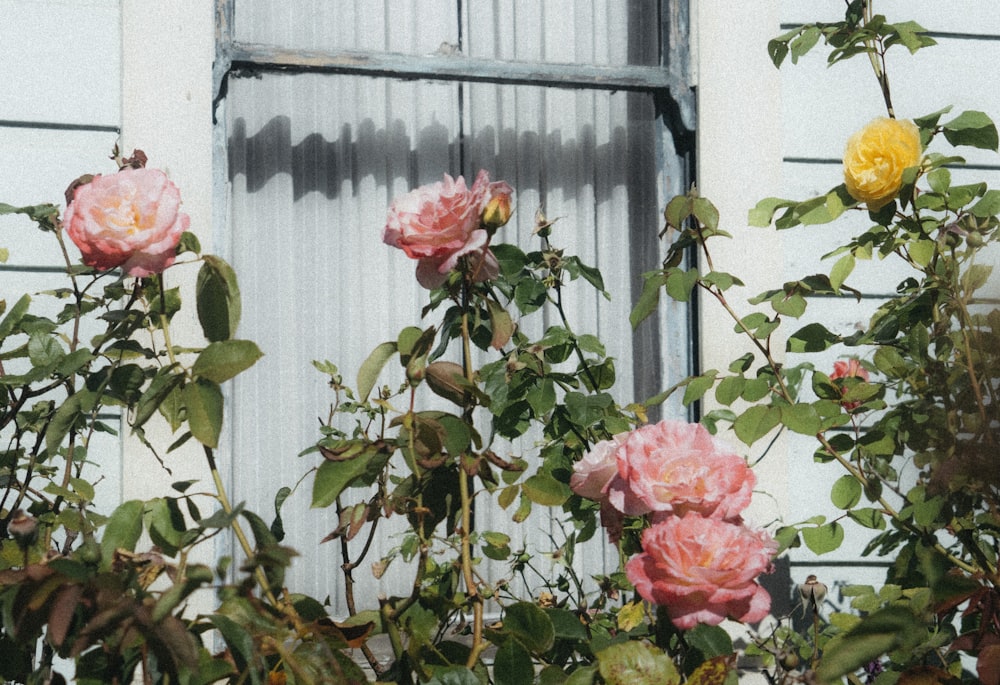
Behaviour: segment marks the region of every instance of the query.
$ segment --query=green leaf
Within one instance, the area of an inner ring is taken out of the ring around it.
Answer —
[[[842,256],[835,264],[830,273],[830,282],[835,291],[839,291],[844,282],[853,271],[855,267],[855,256],[849,253]]]
[[[517,640],[506,640],[497,650],[494,660],[493,674],[496,685],[521,685],[534,682],[534,666],[531,656]]]
[[[372,390],[382,369],[388,361],[397,351],[397,343],[390,341],[380,344],[372,351],[359,368],[356,385],[360,401],[366,401]]]
[[[65,352],[57,338],[45,332],[37,332],[30,336],[27,347],[30,361],[35,368],[48,368],[55,365],[63,359]]]
[[[877,530],[883,530],[886,526],[884,513],[881,510],[873,508],[862,508],[858,509],[853,509],[848,512],[848,516],[860,525],[867,528]]]
[[[185,378],[183,372],[179,371],[177,365],[171,365],[159,369],[147,388],[137,402],[132,425],[134,429],[140,429],[156,411],[168,395],[183,384]]]
[[[528,650],[534,653],[542,654],[550,650],[554,642],[555,630],[551,620],[542,608],[531,602],[518,602],[507,607],[503,617],[503,630],[512,636]]]
[[[692,213],[705,227],[714,232],[718,229],[719,217],[719,213],[716,207],[706,198],[700,197],[695,197],[692,202]]]
[[[782,423],[793,432],[805,435],[814,435],[819,432],[822,426],[822,421],[815,407],[810,404],[796,403],[782,406],[780,411]]]
[[[259,683],[259,679],[253,638],[247,630],[239,623],[218,612],[209,614],[208,619],[220,633],[229,649],[238,668],[242,670],[246,668],[248,664],[254,664],[248,669],[252,676],[252,682]]]
[[[946,139],[953,145],[966,145],[982,149],[996,151],[998,147],[998,132],[992,120],[985,113],[977,111],[965,111],[954,119],[942,125],[942,129]]]
[[[18,327],[25,314],[27,313],[31,300],[29,294],[23,294],[0,323],[0,343],[14,332]]]
[[[789,336],[785,349],[790,352],[821,352],[842,341],[842,337],[833,333],[820,323],[812,323],[801,328]]]
[[[802,528],[800,532],[803,540],[808,548],[815,554],[820,555],[836,550],[842,544],[844,537],[843,527],[836,521],[813,527]]]
[[[364,443],[362,449],[352,458],[338,461],[326,460],[319,466],[314,480],[311,507],[322,508],[332,505],[344,489],[359,481],[370,482],[371,476],[383,468],[391,455],[390,451],[370,443]]]
[[[532,502],[545,506],[560,506],[567,500],[572,493],[568,485],[556,479],[548,473],[540,472],[526,479],[522,485],[523,492]]]
[[[836,507],[846,510],[854,507],[861,499],[863,492],[862,484],[854,476],[848,475],[843,475],[835,482],[831,492],[831,500]]]
[[[668,295],[673,299],[679,302],[686,302],[690,299],[692,290],[698,280],[699,274],[697,269],[686,270],[677,268],[669,270],[666,274],[666,279],[665,288]]]
[[[732,639],[725,629],[718,626],[712,626],[705,624],[698,624],[692,629],[685,632],[685,641],[693,648],[699,651],[706,660],[717,656],[727,656],[732,654],[734,650]]]
[[[992,272],[993,266],[985,264],[970,264],[961,276],[961,284],[964,294],[969,295],[986,284]]]
[[[987,191],[976,204],[969,208],[969,212],[974,216],[981,218],[997,215],[1000,211],[1000,190],[991,189]]]
[[[246,340],[224,340],[211,343],[199,354],[192,367],[192,373],[197,377],[216,383],[222,383],[234,377],[254,364],[263,355],[256,343]]]
[[[212,448],[217,448],[223,421],[223,396],[219,385],[201,378],[187,384],[182,391],[182,399],[187,411],[187,421],[193,437],[206,446]]]
[[[703,395],[714,385],[718,370],[710,370],[699,376],[690,377],[686,386],[683,401],[685,406],[690,404],[695,401],[700,400]]]
[[[142,531],[144,504],[141,500],[131,500],[125,502],[116,508],[109,518],[100,544],[102,556],[101,561],[102,570],[108,570],[111,566],[115,550],[122,549],[129,551],[133,551]]]
[[[781,410],[772,406],[756,405],[750,407],[737,418],[732,426],[738,438],[744,443],[750,446],[780,423],[781,419]]]
[[[632,311],[629,318],[633,331],[644,320],[656,311],[659,303],[660,288],[666,283],[666,274],[658,271],[645,274],[644,279],[643,290]]]
[[[717,401],[721,404],[727,406],[731,405],[735,400],[739,398],[746,384],[746,379],[743,375],[726,377],[721,380],[716,388],[715,395]]]
[[[545,613],[553,624],[555,637],[564,639],[575,640],[587,640],[588,636],[587,629],[581,621],[579,616],[574,612],[566,609],[551,607],[545,609]]]
[[[241,305],[240,292],[236,275],[231,266],[219,257],[212,255],[205,255],[196,280],[196,300],[198,317],[205,337],[212,342],[227,340],[234,336],[241,317]]]
[[[793,207],[798,203],[793,200],[789,200],[781,198],[770,197],[759,201],[755,207],[751,209],[748,215],[748,225],[756,227],[768,227],[770,224],[777,210]]]
[[[490,345],[495,349],[500,350],[509,342],[516,328],[508,311],[501,305],[490,297],[486,301],[492,332],[493,333]]]
[[[81,413],[81,399],[85,394],[89,400],[91,396],[90,391],[81,390],[69,397],[57,408],[47,426],[45,434],[46,449],[51,456],[56,454],[63,440],[70,431]]]
[[[817,676],[821,682],[830,682],[858,669],[881,655],[905,645],[915,646],[922,640],[925,633],[921,628],[921,622],[911,611],[901,606],[888,606],[873,613],[866,617],[844,636],[826,648],[817,670]]]

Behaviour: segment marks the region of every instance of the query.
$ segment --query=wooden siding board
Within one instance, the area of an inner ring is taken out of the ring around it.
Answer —
[[[784,110],[783,142],[785,156],[797,158],[840,159],[848,136],[873,118],[886,115],[882,97],[868,62],[858,58],[827,67],[825,50],[817,48],[794,65],[789,62],[782,66],[782,83]],[[1000,43],[951,38],[911,56],[905,51],[890,52],[887,66],[896,116],[903,118],[922,116],[952,105],[952,112],[942,118],[944,122],[966,109],[981,110],[1000,122],[1000,92],[995,71],[984,67],[1000,63]],[[964,147],[958,150],[970,164],[1000,165],[1000,158],[993,152]],[[940,143],[940,150],[947,152],[950,146]]]
[[[981,0],[952,0],[945,5],[935,0],[879,0],[875,5],[875,12],[886,16],[889,22],[912,20],[920,24],[929,31],[977,35],[991,37],[1000,36],[1000,16],[994,3]],[[784,0],[781,5],[781,20],[783,24],[799,24],[818,21],[838,21],[844,18],[844,4],[835,2],[805,2],[801,0]]]
[[[120,122],[121,101],[120,92],[120,14],[117,0],[62,1],[52,0],[4,0],[0,25],[0,83],[18,85],[5,89],[0,102],[0,120],[118,126]]]

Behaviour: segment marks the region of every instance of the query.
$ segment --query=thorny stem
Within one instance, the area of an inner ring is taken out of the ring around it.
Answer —
[[[230,517],[233,513],[233,509],[226,493],[226,489],[216,463],[213,450],[205,444],[204,451],[216,490],[216,496],[225,513]],[[232,519],[231,527],[244,553],[248,559],[253,559],[254,551],[246,535],[237,519]],[[270,587],[264,570],[259,566],[255,566],[255,576],[266,597],[273,606],[278,606],[277,600]]]
[[[473,528],[473,499],[470,486],[472,476],[465,471],[463,455],[459,455],[459,482],[461,505],[461,567],[468,598],[473,608],[473,639],[466,665],[470,670],[474,667],[485,646],[483,639],[484,610],[482,597],[479,593],[474,574],[471,545],[471,536]],[[471,351],[471,338],[469,328],[469,281],[467,276],[462,283],[462,317],[461,324],[463,367],[466,379],[471,383],[473,379],[473,373]],[[471,423],[471,402],[466,407],[463,418]]]

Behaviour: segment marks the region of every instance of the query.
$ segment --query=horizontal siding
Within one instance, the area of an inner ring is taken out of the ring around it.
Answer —
[[[954,114],[967,109],[983,110],[1000,122],[1000,91],[997,76],[981,67],[1000,61],[1000,16],[991,4],[971,1],[952,3],[944,13],[939,3],[887,0],[875,8],[891,21],[913,19],[938,35],[939,44],[912,55],[898,47],[889,52],[888,68],[896,116],[912,118],[952,105]],[[867,61],[857,58],[828,67],[826,61],[829,49],[820,45],[794,65],[787,61],[781,70],[784,116],[781,129],[784,156],[782,197],[801,199],[822,194],[843,181],[841,159],[847,138],[872,118],[886,115],[882,97]],[[866,295],[860,303],[851,298],[814,300],[801,321],[793,322],[789,330],[816,320],[844,336],[865,325],[878,305],[907,274],[895,258],[859,263],[848,282]],[[821,257],[872,225],[865,211],[850,212],[833,224],[795,228],[778,234],[784,257],[783,281],[814,273],[828,273],[833,261]],[[800,582],[810,572],[834,586],[852,582],[877,583],[884,577],[883,565],[892,559],[859,558],[871,532],[843,519],[847,536],[841,549],[818,558],[803,547],[791,551],[793,581]],[[812,456],[816,440],[802,436],[789,436],[788,491],[794,494],[786,520],[796,523],[819,513],[834,521],[843,514],[830,503],[829,489],[841,472],[833,465],[815,465]],[[961,147],[958,152],[977,168],[953,170],[955,184],[984,180],[992,187],[1000,187],[1000,160],[996,153]],[[826,14],[812,3],[784,2],[782,22],[788,24],[842,18],[842,11],[830,4]],[[851,353],[870,358],[871,349],[835,347],[823,354],[807,357],[819,370],[830,371],[835,360]],[[903,484],[916,477],[916,468],[909,464],[901,469]],[[997,273],[984,294],[996,297],[1000,292]],[[930,150],[952,154],[950,146],[941,139]],[[998,261],[995,248],[983,257],[985,261]],[[789,364],[805,358],[789,355]]]
[[[84,173],[112,173],[115,168],[109,157],[116,142],[121,116],[121,64],[119,0],[1,0],[0,5],[0,83],[6,84],[0,102],[0,202],[18,206],[52,203],[65,207],[64,193],[69,183]],[[54,235],[40,233],[33,223],[21,215],[0,215],[0,246],[9,250],[9,261],[0,265],[0,296],[10,305],[23,293],[33,294],[31,313],[53,317],[66,303],[44,294],[47,289],[65,286],[64,262]],[[107,514],[122,500],[121,438],[101,433],[94,435],[83,476],[99,484],[96,490],[99,509]],[[118,413],[111,410],[103,420],[120,431],[121,423]],[[89,320],[80,335],[85,339],[97,333],[97,321]],[[72,259],[79,260],[79,253],[71,243],[68,248]],[[15,371],[19,360],[9,361],[7,371]]]
[[[121,106],[120,70],[120,13],[118,0],[2,0],[0,13],[0,83],[19,85],[14,88],[5,88],[0,103],[0,121],[33,122],[113,127],[119,126]]]
[[[890,22],[914,20],[929,31],[977,35],[992,38],[1000,34],[1000,16],[997,12],[995,4],[981,0],[954,0],[947,3],[947,10],[943,9],[941,3],[934,0],[879,0],[875,4],[875,13],[885,15]],[[827,22],[842,20],[844,16],[844,4],[836,2],[804,2],[800,0],[784,0],[781,5],[783,24],[797,24],[820,21]]]

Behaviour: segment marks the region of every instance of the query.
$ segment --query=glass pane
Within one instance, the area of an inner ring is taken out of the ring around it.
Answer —
[[[551,63],[607,65],[659,65],[659,3],[648,0],[548,0],[539,3],[520,0],[356,0],[297,0],[279,3],[272,0],[236,0],[234,14],[235,39],[239,41],[274,45],[291,49],[340,51],[355,50],[423,55],[459,47],[464,54],[477,58]],[[629,35],[628,41],[615,38]]]
[[[414,281],[414,263],[380,241],[390,199],[418,185],[436,181],[446,172],[471,177],[482,167],[516,187],[517,212],[499,238],[533,250],[534,210],[543,205],[549,217],[558,217],[553,242],[601,269],[614,298],[610,303],[584,286],[568,286],[566,305],[575,331],[599,333],[618,362],[618,399],[624,402],[647,396],[636,387],[666,388],[660,346],[642,348],[628,326],[628,312],[639,275],[660,259],[657,233],[665,181],[655,164],[657,146],[651,96],[507,86],[411,82],[322,75],[267,75],[231,80],[228,100],[232,230],[231,259],[241,279],[245,310],[239,336],[257,340],[266,356],[234,385],[232,444],[235,499],[266,515],[279,486],[292,486],[317,462],[315,454],[297,460],[296,455],[317,440],[319,422],[328,412],[334,395],[310,361],[329,359],[340,367],[349,386],[366,354],[407,325],[433,325],[441,313],[419,319],[428,294]],[[338,525],[331,510],[310,510],[308,486],[290,497],[283,510],[289,543],[306,557],[293,566],[291,586],[319,597],[336,595],[341,582],[339,549],[319,542]],[[508,513],[477,511],[477,523],[493,530],[507,530],[530,545],[546,545],[554,530],[514,528]],[[380,590],[360,569],[356,574],[359,596],[374,597],[376,592],[403,592],[407,577],[386,577]],[[365,567],[400,541],[388,529],[381,529]],[[586,557],[588,574],[606,570],[601,549]],[[611,550],[607,568],[617,561]]]

